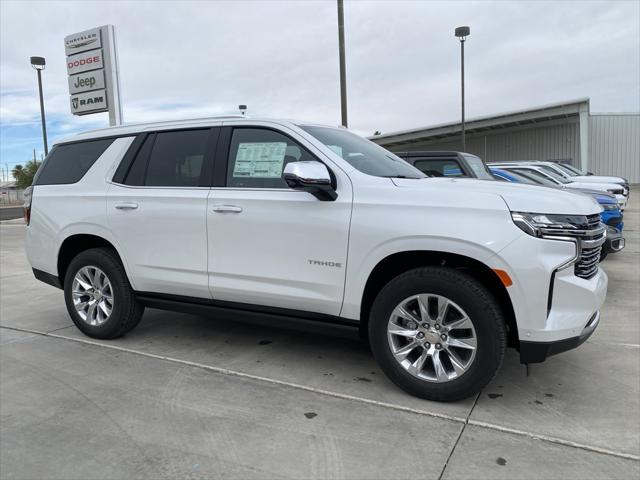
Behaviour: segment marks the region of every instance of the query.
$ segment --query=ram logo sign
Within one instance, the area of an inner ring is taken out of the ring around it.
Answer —
[[[84,114],[93,113],[97,111],[105,111],[108,107],[106,96],[106,92],[103,88],[103,90],[92,91],[71,96],[71,111],[75,114]]]

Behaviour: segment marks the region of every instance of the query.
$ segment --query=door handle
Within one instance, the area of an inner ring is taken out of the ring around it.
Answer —
[[[119,210],[134,210],[138,208],[138,204],[136,203],[120,203],[115,205],[115,208]]]
[[[213,212],[220,213],[240,213],[243,211],[242,207],[237,206],[233,205],[215,205],[212,209]]]

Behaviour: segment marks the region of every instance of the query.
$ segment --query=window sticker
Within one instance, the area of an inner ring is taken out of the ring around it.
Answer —
[[[240,143],[238,149],[236,156],[233,177],[266,178],[280,178],[282,174],[284,159],[287,145],[286,142],[265,142],[257,143],[253,142],[251,143]]]

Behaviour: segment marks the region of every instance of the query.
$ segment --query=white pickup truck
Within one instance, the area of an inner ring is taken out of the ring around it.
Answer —
[[[551,190],[541,196],[539,187],[467,179],[429,178],[391,153],[346,129],[278,120],[228,117],[118,127],[80,134],[57,143],[36,176],[25,210],[27,221],[26,250],[36,278],[62,289],[69,314],[79,329],[90,337],[109,339],[124,335],[137,325],[146,306],[213,315],[222,309],[279,321],[328,322],[340,328],[357,328],[369,341],[377,362],[392,381],[415,396],[442,401],[458,400],[478,392],[498,373],[507,345],[518,349],[521,363],[541,362],[549,355],[578,346],[595,330],[606,292],[608,276],[597,266],[605,231],[599,220],[600,206],[589,197]]]

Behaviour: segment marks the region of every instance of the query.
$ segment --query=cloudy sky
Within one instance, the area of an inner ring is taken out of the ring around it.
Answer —
[[[1,127],[0,164],[12,166],[30,157],[33,147],[42,152],[36,77],[28,62],[31,55],[47,57],[44,79],[48,129],[52,140],[75,132],[109,125],[106,113],[74,118],[69,112],[63,39],[66,35],[104,24],[115,24],[119,48],[124,117],[127,123],[164,119],[199,117],[237,111],[237,104],[248,104],[250,114],[303,119],[332,124],[340,123],[336,1],[116,1],[0,1],[0,114]],[[588,96],[592,112],[640,111],[640,1],[476,1],[424,1],[345,1],[345,20],[350,128],[362,134],[383,133],[459,119],[459,43],[452,33],[456,25],[471,25],[471,35],[466,43],[467,117],[473,117]]]

